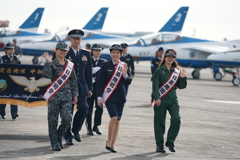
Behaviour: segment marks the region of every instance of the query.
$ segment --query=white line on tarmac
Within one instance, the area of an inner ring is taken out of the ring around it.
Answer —
[[[214,100],[201,100],[204,101],[210,102],[223,103],[236,104],[240,104],[240,101],[228,101]]]

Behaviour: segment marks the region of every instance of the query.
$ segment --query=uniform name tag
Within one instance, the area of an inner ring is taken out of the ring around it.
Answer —
[[[105,87],[103,92],[102,99],[103,103],[105,103],[109,98],[117,86],[122,77],[122,70],[124,63],[120,61],[119,61],[116,68],[115,69],[113,74],[111,78]]]
[[[67,81],[69,79],[73,69],[74,65],[73,63],[68,60],[67,59],[67,63],[63,71],[59,76],[47,89],[43,96],[45,98],[43,99],[49,100],[61,87],[62,89],[62,87]]]
[[[174,67],[174,71],[170,76],[170,77],[159,89],[160,100],[162,97],[163,97],[173,88],[177,81],[179,76],[180,70],[175,68]],[[154,99],[150,105],[151,106],[153,107],[155,105],[155,101]]]

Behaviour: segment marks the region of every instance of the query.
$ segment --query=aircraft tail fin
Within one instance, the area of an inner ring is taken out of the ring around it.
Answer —
[[[186,18],[189,7],[181,7],[169,20],[159,31],[160,32],[181,32],[185,19]]]
[[[44,10],[44,8],[37,8],[26,20],[26,21],[18,28],[23,29],[27,31],[33,32],[37,32],[39,26]]]
[[[108,11],[108,8],[106,7],[104,7],[100,9],[92,18],[83,28],[83,29],[90,30],[101,30],[104,24],[105,19]]]

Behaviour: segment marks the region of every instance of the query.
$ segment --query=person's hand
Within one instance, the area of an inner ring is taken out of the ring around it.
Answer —
[[[87,97],[90,98],[92,95],[92,91],[89,91],[89,93]]]
[[[102,104],[102,99],[99,99],[97,102],[98,106],[100,106],[101,108]]]
[[[159,99],[155,101],[155,105],[158,106],[160,106],[161,102],[161,100]]]
[[[129,76],[133,79],[134,77],[134,75]]]
[[[122,70],[123,75],[125,75],[127,73],[128,67],[126,63],[124,63]]]
[[[72,103],[72,104],[76,104],[78,100],[78,98],[76,97],[74,97]]]
[[[186,72],[187,72],[183,67],[180,71],[180,77],[186,77]]]
[[[49,55],[48,52],[44,52],[44,56],[48,62],[52,62],[52,55]]]

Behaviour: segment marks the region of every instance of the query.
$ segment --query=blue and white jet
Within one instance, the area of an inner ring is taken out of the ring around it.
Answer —
[[[34,42],[22,44],[21,47],[23,51],[23,54],[32,55],[36,55],[40,56],[44,52],[54,52],[55,46],[57,42],[61,40],[64,41],[70,45],[70,43],[68,35],[67,36],[68,31],[67,31],[57,35],[51,39],[41,42]],[[83,46],[87,43],[88,43],[92,44],[97,43],[101,44],[104,48],[109,48],[112,44],[117,43],[128,43],[132,42],[132,41],[137,38],[132,38],[120,36],[111,35],[93,31],[87,30],[86,31],[86,27],[85,26],[83,30],[85,34],[82,39],[81,45]],[[160,31],[180,32],[184,23],[185,19],[188,9],[188,7],[181,7],[170,19],[164,26]],[[103,57],[108,58],[109,54],[107,52],[106,54],[102,54]],[[108,50],[105,51],[108,52]]]
[[[207,57],[207,60],[214,65],[216,65],[223,68],[236,68],[236,71],[233,75],[233,77],[232,82],[234,86],[238,86],[240,83],[240,49],[238,52],[237,50],[235,51],[224,52],[211,54],[211,55]],[[240,41],[237,43],[240,44]]]
[[[4,27],[0,33],[0,48],[2,49],[5,45],[6,43],[11,42],[12,42],[13,39],[16,39],[18,41],[18,45],[27,41],[31,41],[35,39],[45,39],[51,36],[50,34],[41,34],[37,33],[38,28],[44,11],[44,8],[37,8],[25,21],[19,28],[19,29],[11,31],[7,31]]]
[[[195,68],[193,72],[192,71],[192,76],[194,79],[198,79],[200,75],[200,69],[205,68],[212,67],[214,72],[214,78],[219,80],[223,77],[219,71],[220,66],[212,63],[208,59],[208,57],[212,57],[215,52],[217,56],[220,53],[230,53],[236,55],[240,50],[240,43],[237,41],[213,41],[207,40],[188,37],[182,36],[180,34],[168,32],[161,32],[163,33],[158,33],[144,36],[132,42],[128,48],[128,52],[132,54],[136,60],[140,61],[141,60],[151,60],[155,56],[155,52],[159,47],[163,47],[165,51],[166,50],[171,48],[177,51],[177,60],[179,64],[184,67],[188,67]]]

